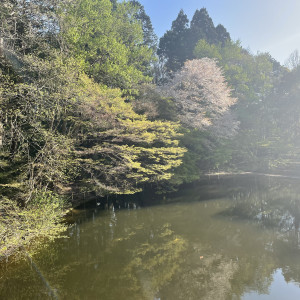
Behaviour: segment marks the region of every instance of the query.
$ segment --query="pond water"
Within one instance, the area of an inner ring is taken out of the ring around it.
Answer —
[[[27,260],[2,264],[0,270],[0,299],[73,299],[136,300],[217,299],[242,299],[246,300],[267,299],[300,299],[300,237],[299,233],[300,215],[300,182],[296,179],[279,178],[263,176],[240,175],[235,177],[215,178],[191,186],[164,200],[164,204],[123,209],[100,210],[97,206],[81,211],[66,234],[70,238],[57,240],[34,255],[31,263]]]

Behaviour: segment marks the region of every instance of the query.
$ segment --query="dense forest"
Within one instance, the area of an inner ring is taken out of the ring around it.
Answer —
[[[214,171],[270,171],[287,165],[296,164],[299,158],[299,118],[300,60],[296,51],[290,56],[287,66],[283,66],[267,53],[254,54],[242,47],[240,41],[233,41],[223,24],[215,26],[206,9],[196,10],[192,20],[181,10],[168,31],[158,41],[148,15],[139,1],[93,0],[3,0],[0,9],[0,257],[8,256],[21,246],[27,246],[39,236],[51,240],[66,229],[61,221],[67,209],[76,204],[87,194],[97,197],[120,194],[135,194],[151,184],[161,193],[172,191],[182,184],[199,180],[203,174]]]

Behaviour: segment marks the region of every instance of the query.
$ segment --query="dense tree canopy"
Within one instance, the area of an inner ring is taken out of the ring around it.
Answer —
[[[50,218],[42,224],[41,235],[53,232],[59,232],[65,228],[56,221],[65,206],[64,201],[51,203],[52,199],[57,199],[49,191],[61,194],[68,192],[78,193],[85,191],[101,196],[119,193],[133,193],[140,190],[147,183],[170,179],[176,167],[180,165],[185,148],[178,146],[179,124],[160,120],[148,120],[146,116],[134,112],[132,103],[121,95],[126,94],[140,82],[149,82],[150,63],[153,58],[153,46],[143,30],[141,19],[142,7],[135,3],[112,3],[106,0],[92,1],[79,0],[71,3],[62,1],[7,1],[1,6],[0,17],[1,47],[0,68],[0,121],[1,195],[0,210],[7,210],[7,219],[15,217],[14,205],[20,204],[32,217],[32,223],[27,226],[36,226],[40,206],[47,207]],[[29,241],[39,233],[28,235],[27,229],[21,223],[16,223],[8,232],[5,228],[6,220],[1,219],[0,230],[1,241],[6,240],[7,245],[1,244],[0,256],[10,254],[25,238]],[[151,29],[149,21],[146,25]]]
[[[152,50],[148,46],[149,41],[144,41],[144,36],[143,29],[140,22],[140,14],[137,6],[126,2],[118,3],[115,9],[109,0],[99,0],[95,1],[87,0],[78,0],[67,5],[63,13],[62,22],[63,35],[67,42],[68,46],[77,59],[82,60],[86,72],[94,78],[97,82],[102,83],[110,87],[118,87],[124,89],[132,89],[132,87],[142,81],[148,81],[151,79],[147,75],[149,72],[149,63],[152,58]],[[135,18],[139,15],[139,19]]]

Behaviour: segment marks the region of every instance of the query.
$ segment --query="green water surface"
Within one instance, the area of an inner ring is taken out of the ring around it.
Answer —
[[[0,299],[78,299],[129,300],[158,299],[165,300],[188,299],[210,299],[214,300],[231,299],[255,300],[260,299],[300,299],[300,237],[299,233],[300,217],[300,180],[296,179],[244,175],[219,179],[215,178],[180,190],[177,194],[167,197],[162,204],[141,207],[137,204],[128,209],[119,209],[115,207],[108,210],[101,210],[96,206],[80,212],[66,234],[69,238],[55,241],[33,256],[33,265],[27,260],[2,264],[0,268]]]

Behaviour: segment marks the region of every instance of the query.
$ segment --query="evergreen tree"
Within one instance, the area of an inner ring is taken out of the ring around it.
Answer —
[[[217,38],[218,43],[221,43],[222,46],[224,46],[226,42],[226,41],[231,40],[230,35],[226,29],[223,25],[219,24],[216,28]]]
[[[176,19],[172,23],[171,30],[167,31],[164,35],[159,42],[159,47],[157,53],[162,60],[166,60],[165,66],[168,73],[176,72],[178,70],[183,66],[184,62],[188,59],[187,47],[187,41],[188,27],[189,21],[186,14],[181,9]]]
[[[227,31],[224,26],[220,24],[215,28],[213,22],[206,9],[204,8],[199,10],[196,10],[189,27],[189,21],[182,9],[179,13],[175,21],[173,21],[171,30],[167,31],[160,40],[159,47],[157,52],[161,59],[165,64],[165,69],[168,74],[178,71],[183,65],[186,60],[195,59],[194,50],[200,39],[210,44],[220,45],[225,46],[226,41],[230,40],[230,35]]]
[[[217,34],[216,29],[210,16],[205,8],[200,9],[196,11],[192,19],[190,27],[189,36],[188,46],[189,50],[189,54],[192,58],[193,54],[193,51],[196,45],[199,40],[204,39],[209,43],[211,44],[216,43],[218,42],[218,38]]]

